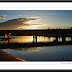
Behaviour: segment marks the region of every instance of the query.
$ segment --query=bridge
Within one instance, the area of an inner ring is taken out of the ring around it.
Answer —
[[[10,39],[10,35],[17,36],[33,36],[33,41],[37,43],[37,36],[42,36],[51,37],[55,37],[56,39],[56,41],[58,41],[58,37],[62,37],[62,42],[65,42],[65,37],[71,37],[71,41],[72,39],[72,29],[46,29],[44,30],[0,30],[0,36],[3,36],[4,34],[5,38],[6,39]]]

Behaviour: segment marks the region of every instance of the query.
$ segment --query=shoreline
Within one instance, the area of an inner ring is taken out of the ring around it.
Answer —
[[[0,51],[0,61],[27,61],[22,59],[21,59],[17,57],[7,53],[8,52],[5,52],[1,50]]]

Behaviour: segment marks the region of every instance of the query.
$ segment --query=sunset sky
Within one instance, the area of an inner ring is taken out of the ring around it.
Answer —
[[[3,29],[45,29],[49,28],[64,27],[72,27],[72,10],[0,10],[0,30]]]

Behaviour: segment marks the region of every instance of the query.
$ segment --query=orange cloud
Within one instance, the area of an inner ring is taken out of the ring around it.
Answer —
[[[0,18],[5,19],[7,18],[5,17],[0,17]]]

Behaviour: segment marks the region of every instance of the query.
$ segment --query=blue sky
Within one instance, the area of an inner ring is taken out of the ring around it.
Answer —
[[[49,27],[53,27],[56,26],[60,27],[61,26],[66,26],[64,27],[68,26],[66,27],[71,26],[72,26],[72,10],[0,10],[0,26],[2,23],[2,28],[4,26],[3,23],[4,22],[8,21],[9,20],[17,19],[21,18],[25,19],[23,18],[32,18],[36,20],[31,20],[27,21],[27,24],[33,24],[31,25],[36,24],[38,24],[36,25],[41,24],[40,28],[41,27],[45,27],[43,28],[47,27],[45,28]],[[25,21],[24,24],[26,24]],[[21,25],[20,27],[22,28]]]

